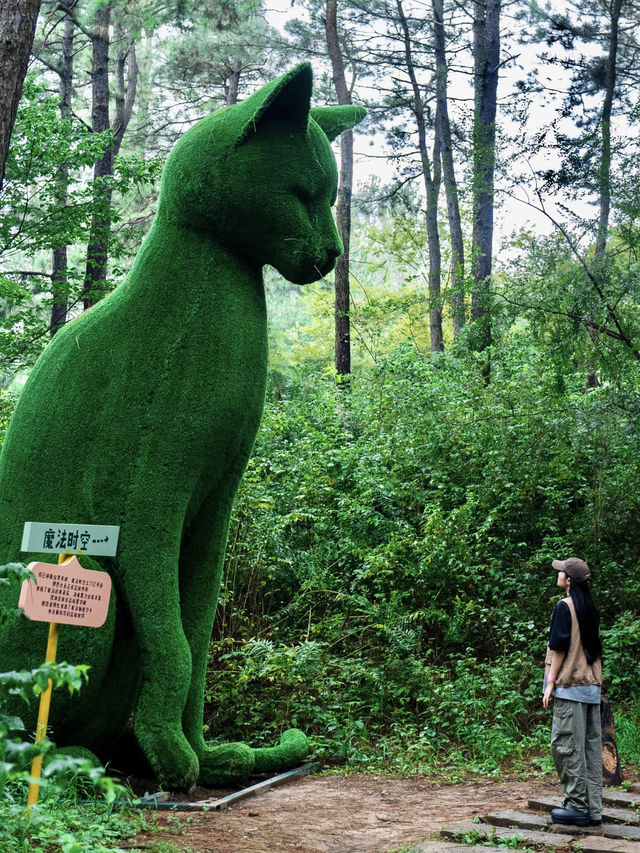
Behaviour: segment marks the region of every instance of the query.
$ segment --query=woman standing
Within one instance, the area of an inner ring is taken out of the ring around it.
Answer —
[[[551,744],[552,755],[565,795],[564,807],[552,809],[551,816],[553,824],[600,825],[602,816],[602,755],[600,713],[600,698],[602,679],[602,649],[599,631],[599,615],[592,598],[589,586],[590,569],[584,560],[573,557],[564,561],[554,560],[552,564],[558,575],[557,584],[567,595],[557,604],[552,617],[545,666],[543,706],[548,709],[550,698],[554,697]]]

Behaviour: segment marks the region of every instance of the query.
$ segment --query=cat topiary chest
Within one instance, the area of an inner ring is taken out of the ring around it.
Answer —
[[[237,366],[244,372],[266,369],[267,314],[261,270],[210,237],[185,230],[160,225],[153,228],[137,258],[121,297],[114,308],[122,317],[136,326],[135,347],[143,358],[153,363],[155,354],[167,370],[178,373],[184,369],[205,375],[214,370],[231,371]]]
[[[157,430],[160,443],[169,431],[182,435],[178,456],[204,450],[210,441],[235,444],[239,434],[255,434],[263,408],[267,361],[267,313],[261,273],[228,250],[196,234],[154,227],[138,256],[127,282],[94,310],[94,316],[83,327],[82,340],[100,339],[92,345],[102,355],[106,350],[111,356],[108,362],[100,354],[99,365],[105,376],[102,397],[122,394],[129,403],[130,415],[145,432]],[[117,344],[126,337],[126,348]]]

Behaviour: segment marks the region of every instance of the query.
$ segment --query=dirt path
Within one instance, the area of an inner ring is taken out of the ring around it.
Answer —
[[[198,814],[158,812],[158,831],[139,835],[136,840],[141,846],[160,841],[170,841],[180,849],[196,853],[382,853],[403,848],[424,839],[447,823],[480,816],[498,808],[525,808],[529,796],[560,795],[560,787],[552,781],[485,780],[468,784],[440,785],[432,780],[386,777],[356,774],[349,776],[308,777],[239,803],[226,811]]]

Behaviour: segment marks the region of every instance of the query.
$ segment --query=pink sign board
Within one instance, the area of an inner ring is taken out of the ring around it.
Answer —
[[[37,581],[27,580],[23,582],[18,605],[31,620],[100,628],[106,620],[111,590],[111,577],[105,572],[87,570],[82,567],[75,556],[60,564],[52,564],[41,562],[32,562],[27,567],[35,576]]]

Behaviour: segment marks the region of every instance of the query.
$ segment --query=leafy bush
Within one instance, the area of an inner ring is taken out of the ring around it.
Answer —
[[[226,737],[250,739],[267,745],[283,729],[294,724],[310,733],[315,752],[329,760],[348,761],[352,766],[393,767],[406,771],[417,763],[430,773],[456,752],[460,761],[495,770],[498,762],[522,756],[538,745],[541,711],[531,712],[532,698],[540,705],[540,680],[534,667],[514,655],[489,663],[479,661],[470,654],[453,659],[448,666],[435,665],[416,654],[415,633],[408,630],[394,641],[388,636],[387,655],[381,654],[382,643],[361,640],[348,657],[332,644],[308,639],[295,646],[277,645],[268,640],[224,641],[214,649],[219,668],[211,673],[211,687],[207,696],[210,733],[224,732]],[[533,733],[523,739],[523,730]]]
[[[606,651],[603,662],[604,678],[609,687],[612,700],[620,699],[640,700],[640,617],[634,612],[627,611],[620,614],[609,629],[603,629],[602,634],[603,645]]]
[[[24,804],[0,802],[0,847],[4,853],[90,853],[123,853],[117,841],[134,833],[134,825],[125,824],[119,812],[113,812],[108,805],[97,803],[77,803],[64,790],[57,798],[48,800],[26,813]]]
[[[208,704],[210,735],[269,740],[286,725],[300,725],[312,733],[319,753],[368,763],[374,754],[415,755],[454,755],[487,765],[522,754],[548,737],[540,709],[541,674],[549,619],[558,594],[550,559],[574,554],[586,557],[593,569],[594,593],[602,612],[607,663],[607,687],[623,703],[633,697],[637,676],[623,666],[640,602],[640,509],[635,484],[640,473],[640,436],[633,427],[638,403],[637,380],[629,381],[626,395],[609,385],[586,392],[583,371],[559,362],[534,345],[527,324],[512,327],[502,347],[492,355],[492,379],[487,388],[473,357],[453,350],[426,360],[411,346],[401,347],[369,374],[355,376],[346,390],[321,371],[274,372],[262,427],[235,505],[210,672]]]
[[[88,757],[76,757],[56,751],[54,743],[45,738],[37,744],[33,743],[20,718],[8,714],[3,706],[10,696],[19,696],[27,703],[38,698],[51,681],[54,690],[65,687],[72,692],[79,689],[88,676],[88,666],[51,662],[31,671],[0,672],[0,849],[5,853],[22,853],[27,850],[43,853],[59,849],[63,853],[84,853],[89,849],[98,853],[108,853],[113,839],[131,834],[132,830],[110,813],[117,796],[126,793],[124,788],[105,774],[105,770]],[[43,754],[43,768],[39,803],[27,812],[25,808],[32,759],[38,754]],[[0,583],[7,583],[11,576],[25,579],[32,576],[22,564],[12,563],[0,567]],[[103,798],[103,802],[83,807],[77,800],[82,792],[93,798]],[[3,605],[0,609],[0,621],[7,618],[8,614]]]
[[[3,442],[7,427],[15,405],[15,397],[8,392],[0,389],[0,448]]]

